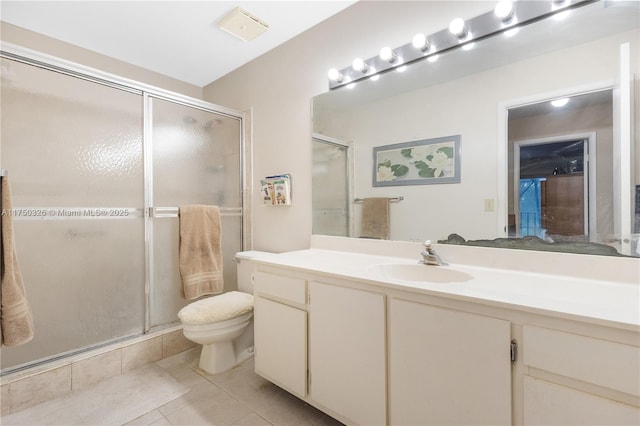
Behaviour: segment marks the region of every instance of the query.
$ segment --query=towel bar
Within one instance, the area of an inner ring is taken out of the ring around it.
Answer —
[[[401,196],[397,197],[389,198],[389,201],[392,202],[399,202],[404,200],[404,196]],[[365,200],[362,198],[355,198],[354,201],[356,203],[361,203]]]
[[[179,216],[179,207],[148,207],[147,210],[149,217],[158,218],[175,218]],[[220,216],[242,216],[242,208],[237,208],[220,208]]]

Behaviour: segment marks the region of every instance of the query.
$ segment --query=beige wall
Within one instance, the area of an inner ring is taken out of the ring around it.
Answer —
[[[204,92],[205,100],[240,110],[253,109],[253,123],[254,189],[260,176],[278,173],[291,173],[293,178],[293,203],[291,207],[276,208],[260,205],[258,193],[254,191],[253,237],[255,249],[277,251],[301,249],[309,246],[312,223],[311,198],[311,133],[310,110],[311,98],[328,90],[327,72],[331,67],[341,68],[350,63],[357,56],[369,57],[375,55],[383,45],[398,46],[407,43],[416,32],[429,32],[448,27],[449,21],[455,17],[469,18],[491,10],[496,2],[463,1],[447,2],[399,2],[361,1],[250,63],[205,87]]]
[[[0,21],[0,38],[3,43],[8,43],[33,50],[62,59],[73,62],[105,72],[170,91],[199,99],[202,99],[202,88],[155,72],[84,49],[13,25]]]

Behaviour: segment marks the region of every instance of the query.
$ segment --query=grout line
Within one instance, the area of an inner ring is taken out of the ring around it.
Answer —
[[[159,419],[150,425],[148,426],[152,426],[152,425],[157,423],[163,419],[168,423],[172,425],[174,424],[158,409],[156,409],[160,414],[162,417],[162,419]]]
[[[271,425],[275,425],[269,419],[265,417],[246,402],[240,399],[224,387],[208,379],[214,376],[209,374],[198,368],[191,368],[192,370],[222,391],[234,400],[241,404],[242,406],[246,408],[252,413],[259,417]],[[237,368],[241,366],[244,362],[248,362],[253,358],[250,358],[232,368]],[[228,370],[227,372],[219,373],[224,374],[232,370]]]

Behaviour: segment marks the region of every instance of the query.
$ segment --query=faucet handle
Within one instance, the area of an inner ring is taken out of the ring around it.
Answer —
[[[423,244],[425,248],[430,249],[432,245],[432,240],[425,240]]]

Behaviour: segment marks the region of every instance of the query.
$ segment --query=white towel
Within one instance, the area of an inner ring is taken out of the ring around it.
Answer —
[[[26,298],[26,293],[21,272],[19,266],[14,244],[13,226],[11,212],[11,190],[7,176],[1,178],[2,182],[2,276],[0,287],[1,308],[0,313],[0,343],[7,346],[14,346],[23,344],[32,340],[34,333],[33,319],[30,307]]]
[[[223,293],[223,264],[221,242],[221,224],[218,206],[192,205],[179,207],[179,223],[180,233],[179,256],[179,267],[182,280],[182,296],[187,299],[192,299],[205,295]]]

